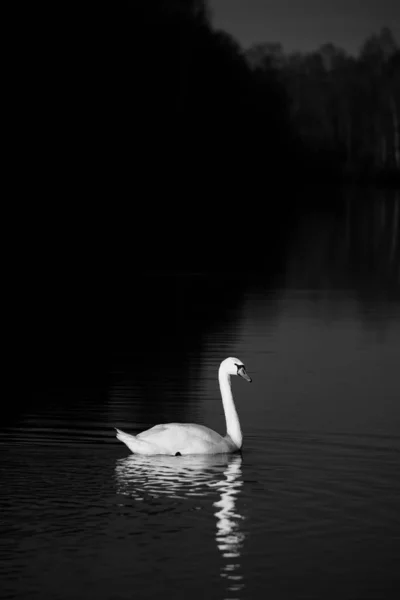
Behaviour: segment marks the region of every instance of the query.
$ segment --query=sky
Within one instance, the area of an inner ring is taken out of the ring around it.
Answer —
[[[357,54],[364,40],[373,33],[378,33],[382,27],[389,26],[400,44],[400,0],[209,0],[213,23],[216,28],[228,31],[245,49],[254,43],[265,42],[282,42],[285,52],[314,50],[327,42],[331,42],[352,54]]]

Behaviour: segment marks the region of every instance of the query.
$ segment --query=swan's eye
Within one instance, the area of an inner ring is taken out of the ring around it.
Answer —
[[[236,363],[235,362],[235,366],[237,366],[238,373],[241,368],[245,369],[245,365],[244,364],[240,365]]]

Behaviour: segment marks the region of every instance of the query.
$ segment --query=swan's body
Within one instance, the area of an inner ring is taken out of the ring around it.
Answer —
[[[239,375],[248,381],[252,381],[246,372],[244,365],[240,360],[230,357],[223,361],[220,366],[218,377],[226,421],[227,433],[224,437],[207,427],[201,425],[174,423],[157,425],[135,436],[126,433],[117,429],[117,438],[126,444],[133,453],[145,455],[176,455],[232,453],[241,449],[243,439],[239,420],[232,396],[230,379],[230,375]]]

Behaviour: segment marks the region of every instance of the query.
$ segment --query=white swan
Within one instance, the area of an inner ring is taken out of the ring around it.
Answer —
[[[202,425],[174,423],[157,425],[135,436],[116,429],[118,439],[126,444],[133,453],[144,455],[176,455],[232,453],[241,449],[243,439],[239,420],[232,396],[230,375],[239,375],[250,383],[251,379],[246,372],[244,364],[236,358],[229,357],[220,364],[218,377],[226,421],[227,434],[223,437],[214,431]]]

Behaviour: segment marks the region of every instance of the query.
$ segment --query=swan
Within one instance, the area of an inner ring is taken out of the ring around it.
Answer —
[[[134,454],[149,455],[171,455],[175,456],[197,454],[213,454],[232,453],[241,450],[243,439],[239,420],[232,395],[230,375],[239,375],[248,382],[252,381],[247,373],[243,362],[236,358],[230,357],[220,363],[218,375],[220,389],[225,416],[227,432],[224,437],[207,427],[195,424],[170,423],[157,425],[135,436],[117,429],[116,437],[125,444]]]

